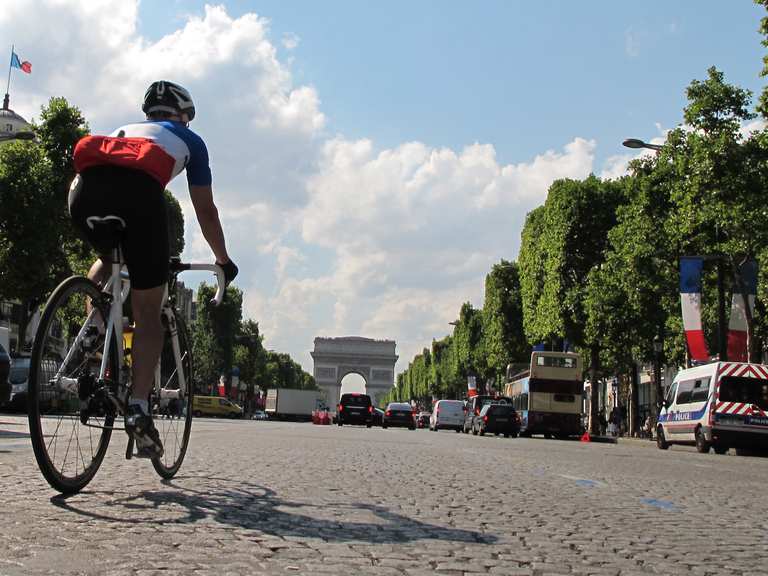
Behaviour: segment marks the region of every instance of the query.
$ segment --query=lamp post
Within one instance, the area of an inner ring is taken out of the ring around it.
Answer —
[[[655,383],[657,416],[661,409],[663,398],[663,392],[661,382],[661,361],[663,350],[663,341],[660,335],[657,334],[654,338],[653,342],[654,358],[654,379]]]
[[[642,140],[634,138],[625,139],[622,143],[625,147],[636,149],[645,148],[657,151],[657,152],[662,150],[664,146],[655,144],[647,143]]]

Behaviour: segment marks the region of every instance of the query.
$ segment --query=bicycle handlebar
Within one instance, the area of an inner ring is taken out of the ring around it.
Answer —
[[[190,263],[172,262],[172,268],[179,271],[192,270],[201,270],[210,271],[214,273],[216,277],[217,289],[213,299],[211,301],[215,306],[219,306],[223,300],[225,293],[226,284],[224,271],[221,266],[214,264],[198,264]]]

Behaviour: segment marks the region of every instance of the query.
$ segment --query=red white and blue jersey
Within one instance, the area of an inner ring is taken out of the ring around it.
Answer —
[[[87,136],[79,141],[74,152],[75,168],[80,172],[92,166],[105,164],[122,166],[144,171],[160,182],[164,186],[182,171],[186,169],[188,184],[200,186],[210,185],[212,180],[207,149],[203,140],[181,122],[163,120],[128,124],[117,129],[109,136]]]

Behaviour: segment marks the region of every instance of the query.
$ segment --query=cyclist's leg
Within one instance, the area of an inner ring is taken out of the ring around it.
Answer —
[[[162,444],[151,417],[150,395],[153,386],[155,371],[163,346],[163,328],[161,320],[161,308],[169,271],[169,255],[168,228],[165,201],[162,186],[145,174],[132,171],[125,176],[133,191],[132,195],[124,197],[125,205],[123,211],[127,224],[122,243],[123,252],[131,281],[131,302],[134,324],[132,347],[132,390],[128,408],[127,427],[136,440],[139,456],[160,457],[163,452]]]
[[[147,400],[151,391],[155,374],[155,368],[161,352],[163,340],[163,328],[160,314],[165,287],[165,284],[157,287],[143,290],[137,289],[131,289],[131,304],[135,326],[134,330],[131,354],[133,373],[132,394],[133,398]]]

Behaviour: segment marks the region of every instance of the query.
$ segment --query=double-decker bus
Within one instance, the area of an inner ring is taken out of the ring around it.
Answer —
[[[533,434],[542,434],[548,438],[552,436],[562,438],[581,434],[582,420],[582,395],[583,391],[582,364],[580,356],[574,353],[534,351],[531,356],[530,368],[514,375],[508,366],[505,395],[511,398],[514,406],[521,418],[521,436],[529,436]]]

